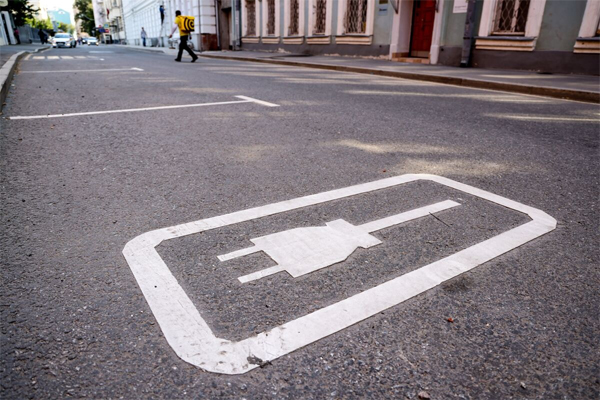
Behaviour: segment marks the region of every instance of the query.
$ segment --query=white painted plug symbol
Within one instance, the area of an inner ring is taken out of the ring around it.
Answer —
[[[314,271],[343,261],[355,251],[358,247],[367,248],[383,243],[370,233],[461,205],[451,200],[441,202],[367,223],[359,226],[355,226],[341,219],[326,223],[325,227],[315,227],[297,228],[251,239],[255,246],[218,256],[219,260],[224,261],[251,254],[262,250],[275,261],[277,265],[237,278],[240,282],[244,283],[262,278],[285,270],[295,278]]]

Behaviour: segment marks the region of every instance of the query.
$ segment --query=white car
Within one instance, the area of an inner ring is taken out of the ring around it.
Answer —
[[[76,47],[76,42],[72,35],[71,35],[67,33],[57,33],[52,39],[52,44],[53,48],[64,47],[72,48]]]
[[[86,39],[88,47],[90,45],[94,45],[98,46],[99,45],[98,40],[94,37],[90,37]]]

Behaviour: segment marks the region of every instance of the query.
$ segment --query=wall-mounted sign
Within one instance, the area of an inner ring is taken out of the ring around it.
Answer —
[[[468,0],[454,0],[453,13],[465,13],[467,12],[468,4]]]

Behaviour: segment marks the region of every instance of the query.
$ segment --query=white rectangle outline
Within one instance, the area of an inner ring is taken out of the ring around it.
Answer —
[[[542,211],[474,187],[439,176],[424,174],[407,174],[276,203],[148,232],[137,237],[126,244],[123,253],[148,303],[168,342],[181,359],[207,371],[225,374],[242,374],[260,366],[249,361],[259,359],[265,362],[273,360],[348,327],[413,297],[545,234],[555,229],[556,220]],[[249,338],[236,342],[216,337],[157,252],[156,247],[163,241],[330,201],[395,186],[417,180],[429,180],[481,198],[528,215],[532,220],[524,224],[418,269],[338,302]]]

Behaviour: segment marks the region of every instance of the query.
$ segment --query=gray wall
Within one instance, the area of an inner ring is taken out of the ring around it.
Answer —
[[[375,0],[375,9],[374,34],[373,43],[376,45],[389,45],[391,42],[391,35],[394,15],[395,15],[393,7],[389,2],[391,0]]]
[[[580,29],[587,1],[585,0],[547,0],[541,27],[541,31],[536,46],[536,50],[543,51],[548,50],[572,52],[577,37]]]
[[[473,67],[496,69],[512,69],[529,70],[553,73],[597,75],[600,73],[600,57],[596,54],[574,54],[573,49],[581,24],[587,0],[547,0],[539,37],[534,52],[503,51],[497,50],[473,50],[472,63]],[[460,65],[462,42],[466,14],[453,14],[453,8],[454,0],[446,0],[446,4],[442,29],[441,49],[439,60],[440,64],[455,66]],[[482,11],[482,0],[478,0],[477,8],[475,36],[477,35]]]

